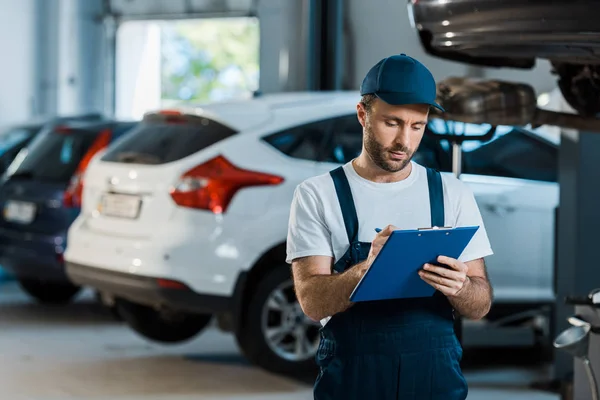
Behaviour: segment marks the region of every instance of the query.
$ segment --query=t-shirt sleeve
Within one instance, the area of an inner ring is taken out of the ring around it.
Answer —
[[[290,264],[294,259],[302,257],[320,255],[334,257],[333,247],[331,241],[331,234],[325,222],[322,204],[314,194],[302,184],[295,189],[291,206],[288,228],[286,262]]]
[[[471,189],[465,184],[461,182],[461,189],[456,211],[456,220],[455,227],[475,226],[479,226],[479,228],[459,258],[459,261],[466,262],[492,255],[493,253],[491,246],[477,202]]]

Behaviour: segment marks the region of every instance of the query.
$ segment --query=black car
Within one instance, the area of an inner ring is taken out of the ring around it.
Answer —
[[[600,113],[600,21],[597,17],[600,13],[600,2],[596,0],[409,0],[409,17],[418,31],[421,43],[427,53],[445,59],[484,67],[507,67],[525,69],[533,69],[537,58],[549,60],[559,78],[558,82],[561,92],[569,104],[582,115],[594,115]]]

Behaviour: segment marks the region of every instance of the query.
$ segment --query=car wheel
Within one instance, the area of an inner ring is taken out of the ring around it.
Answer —
[[[580,114],[584,116],[597,116],[600,112],[600,66],[571,64],[554,64],[556,74],[560,77],[558,84],[561,92],[568,104]]]
[[[18,281],[23,290],[42,304],[68,304],[80,290],[81,288],[66,282],[64,283],[58,283],[41,281],[36,279],[23,278],[19,278]]]
[[[280,266],[267,273],[253,290],[250,302],[247,307],[242,325],[236,334],[237,340],[244,354],[251,363],[271,372],[289,375],[301,375],[305,373],[313,372],[316,368],[315,357],[320,339],[320,324],[309,319],[303,312],[296,298],[289,268],[285,266]]]
[[[159,310],[122,299],[117,299],[116,304],[118,315],[137,333],[150,340],[162,343],[176,343],[185,341],[191,339],[207,327],[212,319],[212,315],[208,314],[196,314],[176,312],[168,310]]]

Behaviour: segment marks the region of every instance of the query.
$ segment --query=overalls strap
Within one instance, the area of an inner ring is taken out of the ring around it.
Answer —
[[[441,174],[436,170],[427,167],[427,171],[430,205],[431,221],[432,227],[443,227],[445,223],[444,204],[443,186]]]
[[[343,165],[329,172],[333,180],[340,205],[349,242],[351,244],[357,240],[358,230],[358,218],[350,186],[346,175],[343,169]]]

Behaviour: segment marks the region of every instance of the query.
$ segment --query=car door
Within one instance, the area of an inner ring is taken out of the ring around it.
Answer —
[[[488,143],[465,145],[463,152],[463,173],[460,178],[471,187],[478,203],[494,254],[486,260],[489,276],[494,289],[495,303],[539,304],[553,301],[555,214],[559,199],[557,177],[558,147],[531,132],[520,129],[511,129],[498,135]]]

